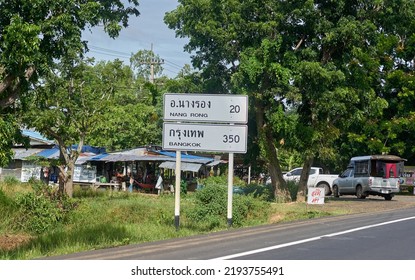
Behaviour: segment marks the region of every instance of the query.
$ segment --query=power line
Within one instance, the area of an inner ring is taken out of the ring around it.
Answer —
[[[114,57],[131,58],[132,54],[130,53],[100,47],[91,45],[89,45],[90,52],[96,53],[99,54],[106,55]],[[162,63],[157,63],[160,64],[165,63],[167,67],[168,66],[181,71],[184,67],[179,65],[173,62],[165,59],[161,59]],[[180,72],[168,69],[165,67],[163,67],[163,71],[167,71],[177,75]],[[150,64],[151,66],[151,61],[142,61],[141,63],[146,64]]]
[[[92,50],[92,51],[96,50],[94,51],[99,51],[108,53],[112,54],[116,55],[115,54],[123,56],[131,57],[131,54],[124,52],[108,49],[100,47],[94,46],[89,46]]]

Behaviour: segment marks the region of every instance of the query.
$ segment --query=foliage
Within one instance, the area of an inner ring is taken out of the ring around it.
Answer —
[[[0,107],[0,167],[5,167],[14,156],[13,152],[10,148],[15,142],[23,144],[26,148],[29,144],[28,139],[22,136],[21,133],[18,121],[19,119],[20,111],[16,109],[12,110],[3,110],[2,111]]]
[[[203,221],[203,225],[210,230],[220,227],[224,224],[227,213],[227,189],[226,185],[220,184],[208,184],[196,193],[195,209],[191,212],[187,214],[192,222]],[[267,204],[264,200],[255,199],[253,195],[233,195],[233,207],[232,215],[233,225],[237,226],[241,226],[245,224],[248,217],[251,216],[259,217],[265,220],[268,216],[266,209],[267,209]]]
[[[147,242],[207,233],[211,230],[223,230],[227,228],[225,210],[221,210],[225,215],[220,217],[206,216],[201,220],[196,220],[192,218],[201,202],[196,199],[197,193],[190,192],[182,198],[181,228],[178,232],[174,225],[174,211],[175,199],[173,195],[156,196],[136,193],[96,191],[97,195],[75,188],[76,199],[69,200],[76,203],[76,207],[66,213],[62,219],[40,235],[30,232],[30,240],[13,249],[5,251],[0,249],[0,259],[33,259],[47,256],[60,255],[101,248],[105,248],[128,244]],[[342,202],[340,206],[332,203],[326,203],[324,207],[307,206],[303,203],[292,203],[288,204],[270,203],[244,195],[234,195],[234,226],[239,226],[239,219],[238,212],[244,214],[242,226],[248,226],[265,224],[324,216],[366,211],[367,209],[359,207],[349,207],[348,202]],[[27,236],[29,232],[25,232],[22,227],[18,233],[12,226],[16,225],[17,217],[21,213],[15,209],[16,201],[13,197],[20,196],[20,194],[5,192],[3,196],[0,190],[0,209],[5,206],[4,201],[8,201],[8,212],[2,211],[0,234],[12,235],[16,233]],[[223,200],[226,204],[226,186],[221,189]],[[209,195],[213,201],[216,197]]]
[[[339,166],[344,159],[339,157],[339,153],[346,158],[356,154],[391,152],[413,154],[413,147],[406,148],[403,139],[412,138],[413,109],[407,107],[413,103],[414,39],[414,1],[408,0],[376,1],[338,1],[318,2],[305,0],[296,1],[215,1],[182,0],[176,9],[166,14],[165,21],[171,29],[175,29],[177,36],[190,38],[185,48],[188,52],[195,51],[192,61],[194,66],[200,69],[205,80],[216,81],[217,92],[236,92],[249,95],[256,126],[256,135],[250,135],[250,147],[258,146],[262,153],[250,153],[250,156],[264,156],[269,167],[273,184],[283,182],[276,150],[280,150],[282,139],[287,150],[294,149],[302,153],[304,162],[311,163],[314,158]],[[298,116],[293,122],[288,118],[279,117],[294,114]],[[402,20],[396,16],[402,14]]]
[[[16,177],[12,176],[5,176],[3,179],[4,184],[9,185],[18,184],[20,182]]]
[[[110,151],[132,148],[152,144],[160,144],[161,134],[161,119],[160,115],[161,106],[158,99],[161,94],[158,89],[149,84],[135,78],[131,68],[122,64],[118,59],[112,62],[101,62],[95,65],[94,68],[99,77],[104,77],[108,80],[103,84],[110,84],[113,91],[105,108],[99,109],[99,118],[91,129],[90,133],[86,137],[86,142],[96,146],[105,147]]]
[[[241,188],[242,189],[244,194],[251,194],[253,197],[265,200],[270,202],[275,201],[275,198],[274,193],[270,184],[265,185],[261,184],[255,184],[251,183],[246,186]]]
[[[135,71],[136,78],[140,78],[144,79],[148,81],[153,81],[155,76],[162,73],[163,69],[161,65],[163,60],[151,50],[140,50],[131,56],[130,61],[131,66],[133,71]]]
[[[185,180],[181,180],[180,184],[180,188],[181,194],[182,194],[186,195],[187,193],[188,186],[186,181]]]
[[[220,176],[209,176],[200,180],[200,184],[205,186],[212,185],[220,185],[227,186],[228,184],[228,176],[226,175],[222,175]],[[245,182],[241,179],[239,177],[235,177],[234,176],[233,181],[234,186],[244,186],[245,184]]]
[[[298,182],[294,181],[288,181],[287,184],[288,189],[291,197],[292,201],[296,201],[297,200],[298,190],[299,190],[299,186]]]
[[[18,213],[16,216],[16,223],[17,229],[27,231],[31,233],[40,234],[48,230],[51,230],[57,226],[61,222],[62,222],[65,216],[69,211],[73,210],[76,205],[75,203],[64,196],[59,196],[56,191],[51,189],[51,187],[45,185],[39,182],[39,183],[33,185],[33,192],[19,194],[16,198],[16,204],[18,209]]]
[[[6,213],[11,209],[13,208],[14,203],[12,199],[8,196],[6,194],[3,190],[4,189],[0,188],[0,212],[2,213]]]
[[[63,61],[69,56],[83,56],[88,49],[87,42],[82,40],[82,32],[95,26],[102,25],[111,38],[117,37],[121,29],[128,26],[128,20],[130,16],[138,16],[138,0],[132,0],[125,1],[117,0],[85,1],[73,0],[57,0],[52,2],[44,0],[31,1],[27,0],[17,0],[15,1],[0,1],[0,8],[2,14],[0,21],[0,138],[0,165],[4,166],[12,157],[10,148],[14,142],[29,144],[21,137],[19,118],[21,112],[27,111],[26,106],[31,104],[31,100],[26,100],[32,94],[31,90],[38,81],[43,81],[50,71],[50,67],[58,61]]]

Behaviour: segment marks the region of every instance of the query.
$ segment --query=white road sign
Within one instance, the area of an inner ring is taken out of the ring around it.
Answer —
[[[212,151],[236,153],[246,153],[247,147],[247,125],[225,125],[203,124],[179,123],[163,123],[163,142],[162,147],[166,150],[200,151]]]
[[[241,95],[219,94],[164,94],[164,120],[167,121],[202,122],[239,123],[247,123],[248,119],[248,97]]]

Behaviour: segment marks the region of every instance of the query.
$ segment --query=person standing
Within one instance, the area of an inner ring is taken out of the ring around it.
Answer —
[[[131,193],[133,192],[134,178],[132,174],[133,173],[129,173],[129,184],[130,182],[129,187],[129,192]]]

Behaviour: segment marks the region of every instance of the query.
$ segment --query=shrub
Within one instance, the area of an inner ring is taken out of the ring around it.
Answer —
[[[228,184],[228,176],[226,175],[223,175],[219,176],[210,176],[201,180],[200,179],[200,184],[205,186],[210,185],[220,185],[227,186]],[[233,184],[239,186],[245,186],[245,182],[238,177],[234,177],[233,180]]]
[[[187,194],[188,186],[186,181],[182,180],[181,180],[180,184],[181,194],[185,194],[183,195]]]
[[[271,184],[267,184],[267,185],[251,183],[252,184],[250,184],[243,188],[245,194],[252,194],[255,198],[260,198],[266,201],[274,201],[275,199],[275,195]]]
[[[292,201],[296,201],[297,199],[297,195],[299,187],[299,186],[298,182],[294,181],[287,181],[287,187],[291,197]]]
[[[210,230],[224,225],[227,217],[227,187],[219,184],[215,184],[211,185],[207,185],[196,193],[196,197],[195,208],[188,214],[190,220]],[[233,197],[232,218],[234,226],[242,226],[248,223],[248,218],[258,218],[263,219],[268,216],[268,203],[262,200],[256,198],[252,195],[234,195]]]
[[[54,190],[50,187],[40,182],[33,185],[33,192],[17,194],[16,199],[16,204],[19,210],[16,219],[16,224],[22,229],[33,233],[40,234],[55,227],[64,217],[66,213],[73,209],[76,205],[73,200],[69,199],[68,197],[59,195],[56,190]]]
[[[12,201],[4,192],[0,187],[0,210],[4,211],[6,209],[12,204]]]
[[[5,176],[3,180],[4,183],[8,185],[12,185],[19,184],[20,182],[16,177],[12,176]]]

